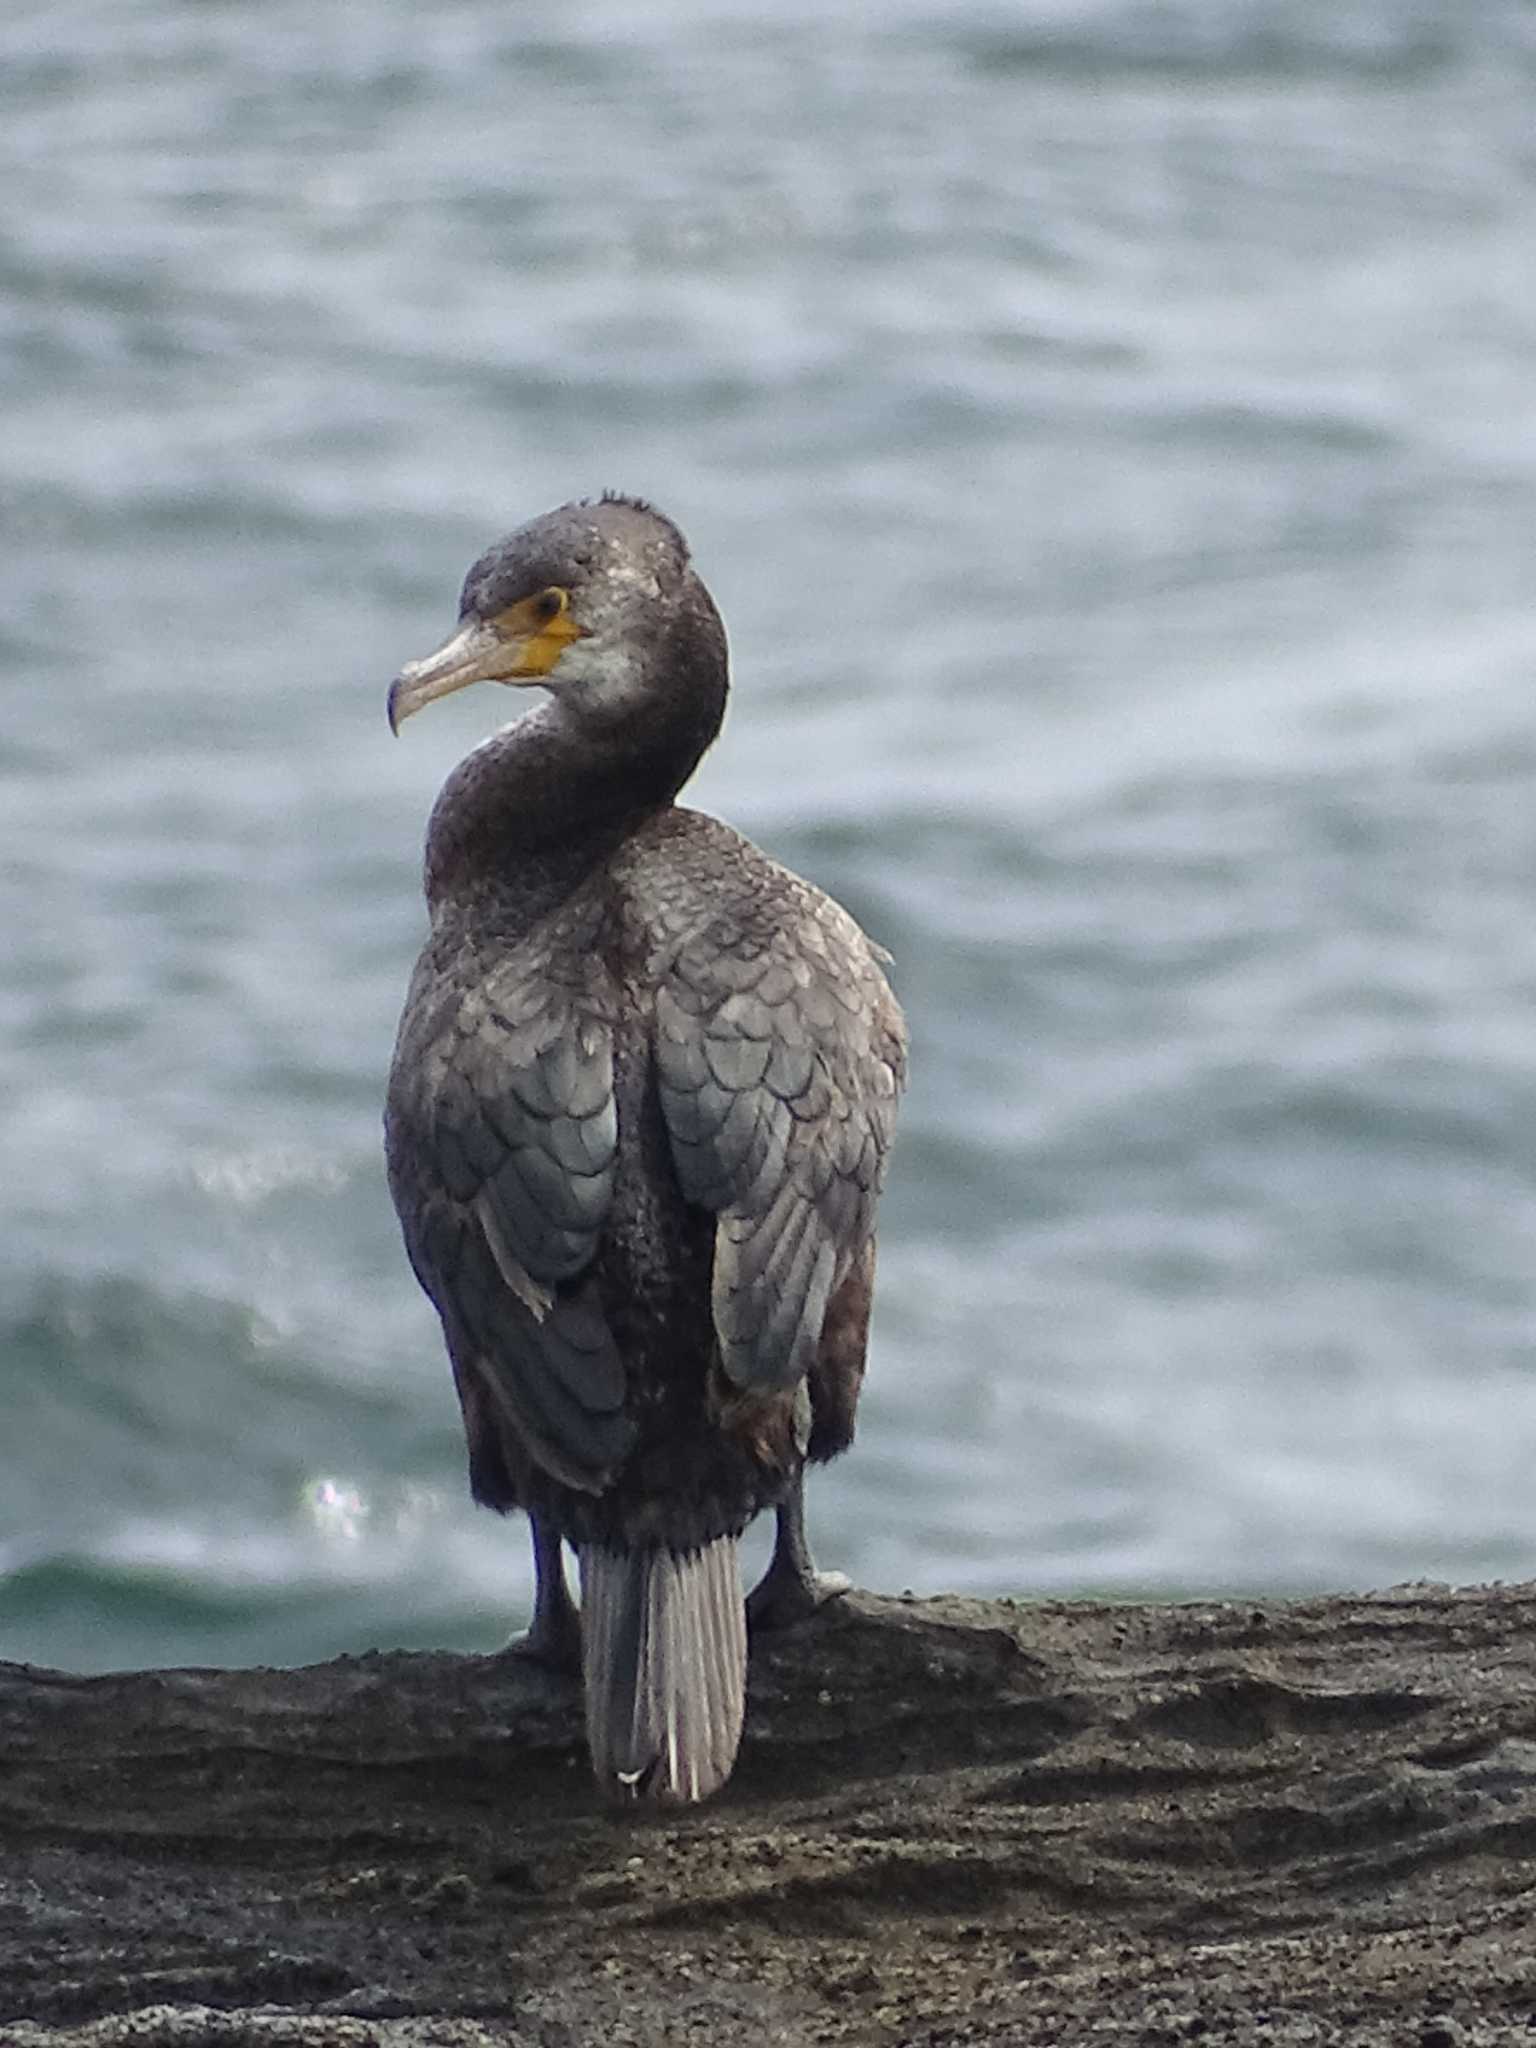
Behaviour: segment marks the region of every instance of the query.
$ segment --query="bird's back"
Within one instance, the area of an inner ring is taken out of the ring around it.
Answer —
[[[524,914],[515,889],[440,908],[408,1000],[391,1076],[387,1124],[391,1182],[415,1265],[443,1316],[462,1391],[470,1381],[484,1472],[499,1475],[491,1503],[551,1513],[570,1537],[697,1543],[742,1524],[777,1496],[806,1443],[805,1380],[833,1286],[867,1239],[903,1057],[902,1021],[871,948],[847,913],[714,818],[675,806],[644,822],[555,903]],[[566,1438],[550,1459],[543,1418],[559,1406],[561,1322],[623,1377],[622,1400],[590,1409],[566,1402]]]

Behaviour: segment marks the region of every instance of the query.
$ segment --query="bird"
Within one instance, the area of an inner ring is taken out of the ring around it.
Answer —
[[[731,1775],[742,1735],[749,1633],[802,1620],[849,1583],[815,1567],[804,1527],[803,1470],[849,1446],[864,1369],[874,1274],[876,1215],[907,1065],[905,1021],[883,970],[890,960],[842,907],[725,824],[676,800],[723,723],[729,686],[726,629],[676,524],[644,499],[612,493],[559,506],[494,543],[468,571],[452,636],[395,678],[387,703],[392,730],[432,701],[480,680],[544,689],[543,699],[477,745],[448,776],[428,820],[423,871],[430,929],[409,986],[387,1085],[384,1154],[409,1262],[440,1318],[463,1418],[471,1493],[483,1506],[530,1516],[536,1580],[532,1623],[513,1651],[581,1676],[591,1769],[611,1804],[684,1806],[711,1796]],[[771,1508],[777,1517],[771,1564],[746,1599],[737,1543],[749,1521]],[[580,1610],[567,1584],[564,1545],[577,1554]]]

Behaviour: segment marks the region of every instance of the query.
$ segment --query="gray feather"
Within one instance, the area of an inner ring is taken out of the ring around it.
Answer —
[[[709,1797],[728,1777],[738,1749],[744,1712],[747,1641],[737,1539],[726,1535],[696,1551],[680,1554],[664,1549],[611,1550],[584,1546],[579,1553],[582,1590],[582,1653],[588,1740],[594,1776],[614,1804],[689,1804]]]
[[[812,1359],[835,1276],[858,1256],[871,1231],[904,1058],[899,1016],[863,936],[844,913],[791,878],[780,876],[785,900],[776,902],[773,926],[758,922],[748,901],[738,917],[711,919],[704,943],[693,937],[674,953],[657,985],[654,1045],[660,1099],[684,1196],[718,1216],[713,1287],[714,1317],[725,1371],[743,1389],[782,1390],[792,1387]]]

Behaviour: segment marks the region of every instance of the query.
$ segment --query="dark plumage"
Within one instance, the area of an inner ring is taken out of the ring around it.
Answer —
[[[407,998],[389,1084],[386,1131],[390,1183],[413,1269],[440,1314],[464,1417],[475,1498],[532,1516],[539,1588],[528,1653],[583,1662],[594,1771],[614,1797],[703,1798],[728,1776],[740,1736],[746,1648],[736,1537],[763,1507],[779,1511],[774,1562],[747,1607],[755,1626],[795,1617],[841,1585],[814,1573],[800,1519],[802,1464],[843,1451],[852,1438],[873,1281],[875,1210],[906,1062],[903,1022],[871,946],[845,911],[722,824],[673,801],[721,725],[728,690],[725,632],[676,527],[639,501],[610,498],[554,510],[494,546],[468,573],[456,635],[392,687],[391,722],[475,679],[545,683],[551,699],[471,752],[445,783],[428,827],[425,880],[432,927]],[[561,1565],[561,1538],[577,1547],[584,1587],[580,1631]]]

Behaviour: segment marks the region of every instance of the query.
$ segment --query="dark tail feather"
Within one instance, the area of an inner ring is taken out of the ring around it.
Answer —
[[[582,1594],[581,1634],[588,1742],[595,1776],[609,1798],[618,1803],[690,1804],[708,1797],[728,1778],[739,1746],[744,1710],[747,1639],[737,1539],[726,1535],[691,1553],[652,1549],[623,1552],[583,1546],[579,1553]]]

